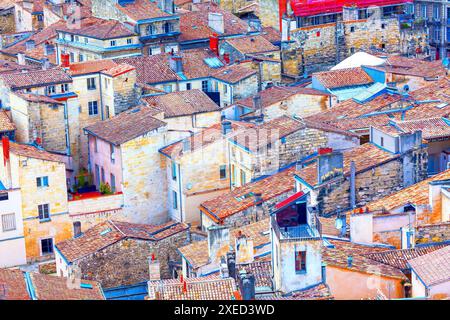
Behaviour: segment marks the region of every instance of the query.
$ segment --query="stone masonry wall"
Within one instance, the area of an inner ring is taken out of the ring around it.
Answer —
[[[416,234],[415,238],[417,244],[420,244],[434,242],[441,242],[450,240],[450,222],[443,223],[437,224],[418,226],[416,229]]]
[[[161,278],[166,279],[172,278],[169,267],[169,261],[181,261],[181,258],[176,250],[176,248],[186,245],[187,232],[185,231],[156,242],[133,239],[125,239],[107,247],[76,262],[81,271],[83,279],[94,280],[99,281],[103,288],[108,288],[133,284],[149,280],[149,270],[148,259],[154,253],[156,258],[160,263]]]

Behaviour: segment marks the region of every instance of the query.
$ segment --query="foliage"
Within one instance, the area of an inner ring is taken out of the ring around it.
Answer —
[[[100,193],[105,194],[111,194],[113,193],[109,184],[108,183],[104,184],[105,183],[100,183],[100,185],[99,189]]]

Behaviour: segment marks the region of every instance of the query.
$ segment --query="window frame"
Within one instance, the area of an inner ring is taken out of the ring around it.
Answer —
[[[36,182],[37,188],[44,188],[49,187],[48,176],[39,176],[41,177],[36,177]]]
[[[303,274],[307,272],[307,263],[306,265],[307,254],[306,250],[295,250],[294,255],[295,269],[295,273],[298,274]]]
[[[44,203],[46,204],[39,204],[38,207],[38,216],[39,222],[44,222],[51,221],[50,212],[50,204],[48,203]],[[41,218],[41,214],[42,212],[42,216]]]
[[[88,104],[88,112],[89,116],[97,116],[99,114],[98,111],[98,101],[89,101]]]
[[[227,178],[227,166],[226,164],[224,165],[220,165],[219,168],[219,179],[222,180],[226,180]],[[224,175],[222,174],[223,172],[224,174]]]
[[[15,212],[11,212],[13,213],[5,213],[0,215],[2,228],[2,232],[8,232],[17,230],[16,220],[16,216]],[[5,222],[7,216],[12,217],[12,220],[8,221],[10,223],[12,222],[13,227],[11,227],[7,229],[5,227],[6,223]]]
[[[40,241],[40,246],[41,256],[45,256],[49,255],[54,254],[54,240],[51,236],[50,238],[41,238]],[[50,240],[50,243],[46,246],[52,245],[50,246],[51,250],[50,252],[45,252],[44,254],[44,250],[43,241],[47,241]]]

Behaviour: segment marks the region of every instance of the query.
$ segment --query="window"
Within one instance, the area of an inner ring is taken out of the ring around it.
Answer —
[[[70,52],[70,62],[75,62],[75,54],[72,52]]]
[[[156,33],[156,29],[155,29],[154,25],[148,25],[146,28],[147,35],[152,35]]]
[[[433,16],[435,19],[439,19],[440,17],[440,10],[439,5],[434,5],[433,10],[434,8]]]
[[[354,33],[353,32],[355,31],[355,27],[353,26],[350,27],[350,32]]]
[[[115,40],[111,40],[110,42],[110,46],[112,47],[116,46],[116,41]]]
[[[48,86],[47,89],[47,94],[54,94],[56,91],[56,89],[54,85],[50,86]]]
[[[240,179],[241,185],[245,185],[246,181],[246,174],[242,169],[240,172]]]
[[[382,23],[381,26],[382,29],[385,29],[386,25],[387,24]]]
[[[202,89],[204,92],[208,92],[208,82],[207,80],[203,80],[202,83]]]
[[[11,213],[7,214],[3,214],[1,217],[2,227],[3,232],[16,230],[16,224],[15,213]]]
[[[186,83],[186,90],[191,90],[192,86],[191,83]]]
[[[96,101],[91,101],[89,102],[88,103],[88,109],[89,115],[98,115],[98,102]]]
[[[306,272],[306,251],[296,251],[295,254],[295,272],[298,273],[302,273]]]
[[[101,167],[101,181],[104,182],[105,182],[105,172],[103,167]]]
[[[61,84],[61,92],[64,93],[68,91],[69,91],[69,86],[66,82],[66,84]]]
[[[350,48],[350,53],[353,54],[355,53],[355,48],[353,47]]]
[[[94,137],[94,149],[97,154],[98,151],[98,146],[97,139],[98,138]]]
[[[426,4],[422,4],[421,7],[421,12],[422,18],[426,18],[427,16],[427,8]]]
[[[70,35],[70,41],[72,41],[72,43],[75,39],[74,35]]]
[[[169,22],[166,22],[164,25],[164,33],[169,33],[173,31],[173,24]]]
[[[89,42],[88,38],[84,38],[85,45],[86,44]]]
[[[101,180],[100,182],[100,170],[98,165],[96,163],[95,168],[95,177],[98,184],[100,184]]]
[[[220,168],[220,179],[222,180],[227,178],[227,174],[226,172],[227,166],[225,165],[221,165]]]
[[[227,94],[228,90],[228,85],[224,84],[223,89],[224,87],[224,94]]]
[[[42,255],[46,255],[54,253],[53,252],[53,240],[52,238],[48,238],[46,239],[41,239],[41,251]]]
[[[88,78],[87,81],[87,89],[90,90],[95,90],[96,88],[95,78]]]
[[[384,144],[384,137],[380,137],[380,146],[382,146],[383,148]]]
[[[173,200],[173,209],[178,209],[177,196],[177,192],[175,191],[172,192]]]
[[[164,87],[164,91],[168,93],[172,92],[172,86],[171,85],[167,85],[165,86]]]
[[[111,190],[111,191],[115,193],[116,191],[116,187],[115,176],[112,174],[110,174]]]
[[[48,176],[45,176],[41,177],[37,177],[36,179],[37,187],[47,187],[49,186],[48,181]]]
[[[112,163],[116,162],[115,161],[115,152],[114,154],[115,148],[113,144],[110,144],[110,158]]]
[[[84,55],[83,54],[79,54],[79,62],[83,62],[84,60]]]
[[[73,224],[73,228],[74,236],[75,238],[80,236],[82,232],[81,231],[81,222],[79,221],[75,221]]]
[[[50,220],[49,205],[50,204],[41,204],[43,205],[38,205],[38,210],[39,220],[42,221],[46,221]]]
[[[132,44],[132,39],[130,38],[127,39],[127,44]]]
[[[151,55],[160,54],[161,52],[161,48],[159,46],[155,46],[153,47],[149,47],[148,50],[148,54]]]
[[[177,179],[177,170],[176,163],[174,162],[172,162],[171,165],[172,179],[175,180]]]
[[[40,22],[44,21],[43,20],[43,15],[37,15],[37,20]]]
[[[0,201],[5,201],[9,199],[8,192],[2,192],[4,193],[0,193]]]

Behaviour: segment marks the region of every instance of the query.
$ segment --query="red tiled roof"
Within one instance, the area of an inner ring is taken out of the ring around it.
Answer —
[[[139,106],[123,112],[113,117],[103,121],[99,121],[94,124],[84,128],[88,132],[108,142],[118,145],[122,144],[146,133],[157,129],[166,125],[166,123],[153,117],[155,112],[152,108],[145,106]]]
[[[32,300],[28,293],[26,284],[23,272],[19,270],[0,269],[0,300]]]
[[[330,290],[327,284],[321,283],[310,288],[293,292],[287,295],[283,295],[279,293],[270,294],[256,295],[256,300],[330,300],[334,299]]]
[[[33,158],[48,161],[60,162],[64,162],[63,160],[63,156],[45,151],[44,149],[38,148],[34,146],[23,144],[19,144],[14,142],[10,142],[10,152],[24,157]],[[1,141],[0,144],[1,146]]]
[[[110,39],[122,37],[132,36],[137,35],[131,31],[118,21],[114,20],[106,20],[98,18],[93,17],[90,17],[77,21],[73,25],[69,24],[65,24],[60,26],[56,29],[58,32],[62,32],[96,38],[97,39]]]
[[[217,123],[197,133],[190,137],[191,152],[207,146],[208,145],[215,142],[223,141],[224,137],[222,133],[221,123]],[[163,154],[170,156],[172,158],[183,155],[182,148],[183,150],[183,140],[174,143],[169,145],[165,147],[160,150]],[[232,133],[245,128],[253,127],[253,124],[246,122],[231,121],[229,120],[232,124]]]
[[[450,282],[450,246],[445,247],[407,261],[412,269],[419,277],[424,283],[427,287],[446,282]]]
[[[5,84],[13,90],[23,89],[27,88],[38,87],[42,87],[53,84],[67,83],[72,82],[71,76],[63,70],[59,68],[53,68],[55,69],[41,70],[30,70],[26,72],[22,72],[2,74],[0,76],[3,80]]]
[[[233,299],[235,290],[237,290],[235,280],[232,278],[223,278],[215,276],[207,276],[209,277],[187,278],[184,279],[185,284],[178,279],[172,279],[157,281],[149,281],[148,285],[149,295],[154,300],[156,296],[156,292],[159,292],[159,299],[164,300],[229,300]]]
[[[28,93],[16,92],[15,94],[25,100],[31,102],[38,103],[43,102],[41,103],[56,104],[63,104],[62,102],[54,99],[47,96],[43,95]]]
[[[36,296],[38,300],[105,300],[100,284],[98,282],[85,280],[81,280],[81,284],[86,284],[92,286],[92,288],[74,288],[69,286],[70,280],[66,278],[35,273],[30,273],[30,277],[32,281]]]
[[[414,132],[418,130],[422,131],[422,139],[431,139],[450,136],[450,120],[441,117],[437,118],[420,119],[416,120],[402,121],[395,122],[397,127],[401,129],[405,133]]]
[[[376,201],[370,202],[367,206],[369,210],[373,211],[385,209],[386,210],[390,210],[409,204],[419,205],[428,204],[429,200],[429,182],[434,181],[445,180],[450,179],[450,169],[436,175],[432,177],[410,186],[388,196],[383,198]]]
[[[311,95],[330,96],[330,94],[324,93],[320,91],[314,89],[294,86],[290,87],[273,86],[267,89],[263,90],[258,93],[261,98],[261,106],[264,108],[268,107],[274,104],[285,100],[292,96],[299,95]],[[235,104],[245,106],[253,109],[253,97],[247,97],[247,98],[236,101]]]
[[[208,16],[209,12],[222,13],[224,20],[224,34],[218,35],[220,36],[227,35],[225,36],[244,34],[248,33],[249,27],[247,23],[234,15],[232,13],[222,9],[216,4],[209,2],[193,4],[193,7],[192,11],[180,15],[180,26],[181,34],[179,38],[180,41],[189,41],[203,39],[208,39],[215,31],[208,26]],[[256,31],[253,28],[252,31]]]
[[[258,73],[256,71],[245,65],[241,64],[235,64],[226,66],[219,69],[211,74],[213,77],[222,81],[233,84],[243,80],[253,75],[255,75]]]
[[[361,68],[350,68],[346,69],[342,69],[322,72],[313,73],[312,77],[316,79],[325,87],[329,89],[344,87],[363,85],[372,84],[373,82],[372,78]]]
[[[330,239],[328,240],[333,246],[333,248],[325,246],[322,247],[322,259],[327,265],[351,270],[366,273],[379,275],[393,278],[397,278],[405,280],[407,279],[401,270],[395,267],[373,260],[368,257],[368,254],[386,251],[386,247],[379,247],[371,245],[356,244],[345,240],[334,240]],[[348,265],[348,256],[352,256],[353,260],[351,266]]]
[[[120,11],[131,19],[135,21],[157,18],[162,17],[170,17],[171,15],[163,11],[158,7],[157,2],[153,2],[148,0],[134,0],[134,1],[122,4],[115,4],[115,7]]]
[[[231,38],[224,41],[243,54],[253,54],[269,52],[275,51],[279,51],[279,47],[275,46],[269,41],[264,37],[260,35],[253,36],[248,36],[236,38]]]
[[[148,106],[156,109],[164,113],[164,117],[167,118],[185,116],[201,113],[213,112],[220,111],[220,107],[201,90],[197,89],[180,91],[159,95],[152,96],[144,98],[143,99]]]
[[[151,241],[158,241],[180,232],[184,231],[188,228],[187,224],[170,221],[161,225],[139,224],[117,221],[108,220],[89,229],[79,237],[66,240],[56,244],[57,248],[68,261],[72,262],[99,251],[121,240],[128,238],[133,238]]]
[[[281,32],[280,32],[272,27],[268,26],[270,27],[263,27],[263,31],[262,31],[261,35],[269,41],[273,43],[276,42],[280,42],[282,37]]]
[[[16,128],[14,124],[10,118],[5,110],[0,110],[0,132],[7,132],[14,131]]]
[[[448,245],[444,244],[439,245],[432,245],[407,249],[394,250],[390,250],[367,254],[366,256],[373,260],[381,262],[403,270],[408,268],[407,261],[427,254],[434,251],[442,248]]]
[[[441,60],[431,61],[424,61],[426,60],[390,55],[384,64],[379,66],[371,66],[368,68],[372,68],[385,71],[391,73],[405,75],[415,76],[427,78],[442,77],[446,77],[446,71],[443,65]]]

